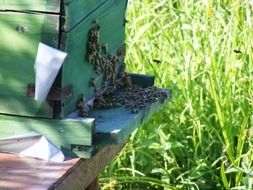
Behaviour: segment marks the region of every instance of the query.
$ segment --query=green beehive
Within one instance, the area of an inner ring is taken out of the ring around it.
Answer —
[[[82,93],[87,100],[94,95],[94,91],[102,86],[103,75],[95,71],[93,65],[87,60],[87,47],[89,36],[89,31],[98,23],[100,27],[100,45],[106,48],[107,54],[115,55],[123,52],[124,44],[124,33],[125,11],[128,0],[35,0],[9,0],[0,2],[0,81],[1,90],[0,95],[0,113],[27,116],[50,118],[56,117],[61,119],[75,110],[77,101]],[[33,97],[35,79],[34,66],[39,41],[53,47],[60,49],[68,53],[68,56],[52,88],[46,101],[42,103],[36,102]],[[90,79],[96,81],[96,88],[90,85]]]
[[[10,0],[6,1],[0,0],[0,107],[0,139],[33,131],[43,134],[70,156],[90,157],[106,144],[115,144],[126,140],[132,132],[158,110],[163,103],[170,98],[170,91],[154,87],[154,77],[152,76],[126,73],[124,64],[125,50],[125,15],[127,0]],[[45,101],[41,103],[34,100],[35,82],[34,64],[36,59],[38,46],[40,42],[69,53]]]

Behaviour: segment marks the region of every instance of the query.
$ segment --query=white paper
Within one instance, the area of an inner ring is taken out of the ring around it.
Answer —
[[[64,161],[65,158],[61,150],[44,136],[35,132],[31,132],[33,133],[22,134],[24,135],[13,136],[8,138],[2,139],[0,139],[0,152],[5,152],[19,154],[20,156],[31,157],[37,158],[49,161],[60,162]]]
[[[42,43],[39,43],[39,45],[36,59],[34,67],[35,73],[35,100],[36,100],[41,102],[45,100],[61,67],[67,55],[68,54],[64,52],[46,45]]]
[[[31,146],[39,140],[42,136],[43,135],[33,132],[23,135],[18,135],[12,136],[8,138],[0,139],[0,151],[3,152],[18,153],[27,148]]]
[[[45,137],[43,135],[39,140],[39,141],[34,144],[26,149],[20,152],[20,156],[32,157],[41,159],[49,161],[59,162],[63,162],[64,160],[64,156],[62,152],[53,144]]]

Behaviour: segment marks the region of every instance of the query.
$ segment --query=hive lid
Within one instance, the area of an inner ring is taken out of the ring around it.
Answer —
[[[11,10],[20,11],[36,11],[45,12],[56,13],[60,13],[60,8],[61,0],[21,0],[0,0],[0,11],[7,11]]]

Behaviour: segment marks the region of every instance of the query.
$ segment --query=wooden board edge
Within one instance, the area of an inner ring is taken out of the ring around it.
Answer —
[[[31,118],[16,116],[0,115],[0,123],[2,127],[0,127],[0,136],[2,139],[10,137],[14,135],[27,134],[25,133],[35,132],[39,133],[45,136],[56,145],[61,148],[65,147],[66,148],[70,149],[72,145],[79,144],[77,145],[92,146],[93,142],[93,136],[95,125],[95,119],[92,118],[79,120],[69,119],[60,120],[56,119],[51,119]]]
[[[117,155],[125,146],[127,142],[128,141],[124,141],[119,144],[115,145],[108,145],[106,146],[100,151],[91,159],[80,159],[76,165],[72,168],[63,176],[52,185],[49,189],[50,190],[58,190],[79,189],[84,189],[88,187],[89,185],[98,175],[106,166],[106,165],[114,159]]]

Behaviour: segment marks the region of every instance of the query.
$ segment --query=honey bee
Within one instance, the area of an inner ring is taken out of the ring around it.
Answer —
[[[96,102],[94,105],[95,108],[100,109],[106,109],[107,108],[107,104],[100,102]]]
[[[155,99],[152,95],[150,98],[150,102],[152,103],[156,102],[156,97]]]
[[[97,30],[100,30],[100,27],[98,23],[99,23],[97,19],[93,21],[94,25],[94,27],[93,28]]]
[[[125,105],[129,102],[129,100],[125,98],[124,97],[121,101],[122,104]]]
[[[168,97],[168,96],[167,92],[160,92],[160,102],[163,103]]]
[[[240,54],[242,53],[242,51],[238,49],[239,50],[234,50],[235,53]]]
[[[147,106],[145,104],[141,103],[138,104],[139,109],[145,108]]]
[[[91,54],[87,54],[86,58],[87,56],[87,61],[90,63],[94,62],[93,61],[94,56]]]
[[[118,107],[123,106],[118,102],[113,104],[115,106],[113,107]]]
[[[104,45],[102,45],[101,48],[102,53],[106,54],[108,51],[108,44]]]
[[[94,107],[100,109],[106,109],[111,108],[115,105],[112,103],[113,102],[109,100],[103,96],[98,96],[100,97],[97,97],[94,103]]]
[[[116,63],[120,60],[118,60],[118,56],[114,55],[112,57],[112,62]]]
[[[140,97],[136,94],[133,94],[132,97],[133,100],[138,100],[139,98]]]
[[[161,64],[163,62],[161,60],[157,59],[153,59],[153,63],[154,62],[157,64]]]
[[[89,84],[90,87],[96,88],[96,82],[95,78],[91,78]]]
[[[107,108],[112,108],[113,106],[113,104],[111,103],[107,103]]]
[[[29,30],[27,26],[22,25],[18,25],[16,28],[17,31],[21,33],[28,32]]]
[[[87,108],[85,106],[83,109],[82,107],[79,111],[79,115],[80,117],[84,117],[84,118],[88,117],[89,112]]]
[[[79,114],[80,117],[88,117],[89,112],[89,108],[85,103],[85,99],[83,95],[81,95],[80,98],[77,103],[77,107],[79,110],[78,114]]]
[[[98,102],[103,102],[101,103],[106,104],[106,100],[105,100],[104,96],[100,95],[102,96],[97,97],[96,100]]]
[[[95,54],[97,49],[95,44],[90,42],[89,41],[88,50],[90,53],[91,54]]]
[[[95,64],[98,68],[99,66],[101,70],[101,59],[99,55],[96,55],[95,58]]]
[[[125,80],[124,83],[126,87],[132,86],[132,81],[131,77],[127,76],[126,78],[125,76]]]
[[[145,98],[147,99],[144,99],[145,103],[149,103],[149,99]]]
[[[138,113],[138,110],[134,108],[130,111],[134,114]]]
[[[84,106],[85,99],[83,95],[81,95],[80,98],[77,103],[77,108],[80,108]]]

